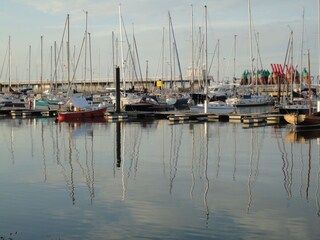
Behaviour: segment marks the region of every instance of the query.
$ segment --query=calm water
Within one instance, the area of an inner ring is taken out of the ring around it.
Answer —
[[[200,123],[170,124],[167,120],[139,123],[55,123],[53,119],[1,119],[0,124],[1,137],[0,200],[0,238],[5,239],[188,239],[320,239],[320,205],[319,201],[320,153],[318,142],[319,133],[293,135],[286,127],[269,126],[245,129],[241,123],[224,123],[218,122]]]

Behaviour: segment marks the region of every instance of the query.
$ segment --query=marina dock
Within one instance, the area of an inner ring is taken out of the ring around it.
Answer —
[[[193,122],[201,122],[208,121],[206,122],[218,121],[223,122],[242,123],[249,126],[261,126],[264,124],[279,124],[285,121],[282,114],[274,113],[274,112],[242,114],[238,113],[226,114],[200,113],[196,113],[189,111],[176,111],[154,112],[127,111],[118,113],[112,112],[106,112],[105,117],[105,121],[131,121],[158,120],[162,119],[167,120],[172,124],[184,123]],[[58,110],[39,110],[17,109],[0,109],[0,116],[4,117],[19,118],[36,118],[47,117],[56,118],[58,114]]]

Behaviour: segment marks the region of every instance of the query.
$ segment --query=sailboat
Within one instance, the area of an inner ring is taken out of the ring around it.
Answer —
[[[207,103],[207,111],[208,113],[223,114],[232,113],[236,111],[236,107],[235,107],[225,102],[221,101],[217,100],[219,101],[211,101]],[[194,105],[189,107],[191,111],[196,112],[204,112],[205,108],[204,104],[200,103],[196,104],[198,105]]]
[[[107,109],[107,106],[103,105],[97,107],[95,106],[90,106],[86,100],[84,98],[80,97],[71,97],[71,102],[66,104],[70,106],[70,108],[65,110],[66,111],[59,111],[58,114],[58,121],[79,120],[84,120],[100,117],[104,117],[104,115]]]
[[[307,114],[302,114],[296,113],[286,114],[284,115],[284,119],[296,129],[316,128],[320,128],[320,113],[319,111],[314,113],[312,111],[311,90],[310,68],[310,53],[308,50],[308,59],[309,71],[307,79],[308,84],[309,100],[309,113]]]
[[[317,113],[309,114],[294,114],[296,113],[289,114],[285,114],[284,117],[287,123],[291,124],[294,128],[298,129],[313,128],[319,128],[320,126],[320,112],[315,112]]]
[[[12,109],[18,109],[16,108],[22,109],[26,108],[26,105],[25,96],[22,92],[13,90],[11,86],[11,61],[12,63],[11,54],[11,36],[9,36],[8,49],[8,73],[9,71],[8,76],[9,87],[8,92],[0,92],[0,108],[9,110]]]
[[[246,90],[243,94],[237,94],[234,96],[227,99],[226,98],[226,103],[227,103],[236,107],[241,107],[260,106],[273,105],[274,103],[274,99],[269,95],[264,95],[258,94],[258,89],[257,87],[258,81],[257,77],[254,85],[250,85],[249,87],[254,86],[256,87],[256,93],[254,94],[249,91],[249,89],[243,89]],[[258,72],[258,67],[255,72],[254,70],[253,65],[254,57],[253,59],[252,38],[252,27],[251,6],[251,0],[248,0],[248,6],[249,28],[249,41],[250,45],[249,46],[250,54],[249,61],[251,69],[249,73],[249,80],[251,77],[251,82],[253,83],[254,81],[254,76],[256,71],[257,74]],[[257,59],[257,66],[258,64],[258,57]],[[257,44],[257,48],[258,50],[258,46]]]

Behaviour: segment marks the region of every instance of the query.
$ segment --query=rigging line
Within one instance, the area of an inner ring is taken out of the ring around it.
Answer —
[[[211,68],[213,64],[213,62],[216,52],[218,45],[218,41],[215,46],[214,52],[211,60],[208,72],[208,76],[210,74]]]
[[[260,64],[261,69],[263,69],[262,58],[261,57],[259,44],[257,34],[258,36],[258,31],[257,33],[254,29],[255,32],[254,37],[256,42],[257,48],[257,53],[259,58]]]
[[[291,38],[291,33],[292,33],[291,31],[288,43],[285,57],[283,66],[285,66],[290,56],[289,57],[290,52]]]
[[[121,19],[122,25],[124,29],[125,36],[127,41],[128,47],[128,51],[130,54],[131,59],[132,61],[134,73],[137,80],[138,80],[137,72],[136,71],[136,67],[135,65],[133,56],[131,50],[131,44],[130,46],[126,30],[122,16],[121,15]]]
[[[173,26],[171,16],[169,11],[168,13],[169,17],[169,21],[171,28],[173,39],[175,47],[175,49],[174,49],[176,54],[178,66],[179,69],[180,79],[182,87],[184,87],[184,85],[181,69],[180,61],[177,47],[176,40],[173,28]]]
[[[58,53],[58,58],[56,60],[55,66],[55,70],[53,75],[56,76],[57,72],[58,64],[60,57],[60,55],[62,51],[63,42],[67,27],[68,19],[68,15],[65,22],[65,24],[64,29],[61,40],[60,45],[60,47]]]
[[[143,83],[143,80],[141,68],[139,57],[139,55],[136,42],[135,36],[133,36],[133,38],[135,50],[137,57],[139,71],[141,80],[141,83]]]
[[[70,86],[71,84],[75,78],[75,74],[79,63],[80,58],[83,48],[85,40],[85,36],[84,35],[80,50],[78,58],[76,63],[75,68],[73,75],[71,79],[71,81]]]
[[[6,51],[3,62],[0,74],[0,80],[2,77],[3,71],[7,56],[9,48],[9,45],[6,50]]]
[[[164,45],[164,29],[163,27],[163,32],[162,45],[162,49],[160,50],[160,54],[158,59],[158,63],[156,71],[155,77],[154,77],[156,81],[158,78],[158,76],[157,78],[159,72],[160,66],[161,65],[163,61],[162,60],[164,53],[164,49],[163,51]]]

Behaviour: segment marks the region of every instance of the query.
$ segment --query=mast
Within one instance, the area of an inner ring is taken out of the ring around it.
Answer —
[[[165,28],[163,28],[163,32],[162,43],[162,66],[161,79],[163,82],[164,78],[164,40]]]
[[[198,53],[199,53],[197,65],[197,72],[198,86],[198,90],[199,92],[199,87],[201,87],[203,83],[203,76],[202,72],[203,62],[204,61],[203,58],[203,41],[204,41],[202,32],[201,27],[199,27],[198,32]]]
[[[9,82],[9,86],[11,89],[11,65],[12,61],[11,50],[11,36],[9,36],[9,46],[8,44],[9,50],[9,80],[8,78]]]
[[[252,27],[251,10],[251,0],[248,0],[248,7],[249,23],[249,45],[250,53],[249,62],[251,69],[251,83],[253,80],[253,59],[254,61],[253,57],[252,42]]]
[[[114,33],[112,30],[112,77],[115,82],[115,48],[114,50],[115,45],[114,47],[115,43]]]
[[[173,75],[172,64],[172,46],[171,41],[172,43],[171,38],[171,23],[170,25],[171,19],[170,12],[168,12],[169,18],[169,35],[168,33],[169,39],[169,57],[170,55],[169,59],[170,75],[170,89],[172,86]]]
[[[177,60],[177,64],[178,64],[180,79],[182,88],[183,86],[184,88],[184,85],[181,69],[180,61],[177,47],[176,40],[173,28],[172,20],[171,17],[170,12],[168,12],[170,25],[171,27],[172,35],[174,43],[175,53]]]
[[[54,43],[54,65],[55,63],[54,70],[54,78],[55,86],[55,90],[57,90],[57,55],[56,57],[57,53],[57,45],[55,40]]]
[[[218,39],[218,43],[217,48],[218,49],[217,53],[218,51],[217,56],[218,60],[217,75],[217,80],[219,84],[220,82],[220,39]]]
[[[53,48],[51,44],[50,49],[50,90],[52,90],[53,82]]]
[[[207,113],[208,111],[208,93],[208,84],[207,73],[208,57],[208,53],[207,46],[208,48],[207,41],[207,7],[205,4],[205,74],[205,87],[204,92],[205,96],[204,105],[204,113]]]
[[[147,89],[148,77],[148,60],[146,60],[146,84],[145,88]]]
[[[92,34],[88,33],[89,41],[89,49],[90,65],[90,92],[92,95],[92,77],[93,79],[92,70],[92,56],[91,52],[92,54],[91,49],[91,35]]]
[[[69,13],[67,16],[67,39],[68,37],[67,42],[68,42],[67,45],[67,59],[68,71],[67,75],[68,79],[68,82],[69,88],[71,83],[70,76],[70,22]]]
[[[29,45],[29,60],[28,75],[29,85],[30,87],[31,77],[31,45]]]
[[[318,84],[320,80],[320,0],[318,0],[318,69],[319,67],[318,72]]]
[[[234,59],[233,74],[233,80],[237,79],[236,78],[235,75],[236,61],[236,39],[237,35],[234,35],[234,57],[233,61]]]
[[[308,79],[307,77],[308,81],[308,87],[309,103],[309,115],[312,114],[312,107],[311,92],[311,79],[310,64],[310,52],[308,49]]]
[[[40,92],[42,98],[43,88],[42,90],[43,75],[43,36],[41,36],[41,52],[40,67],[41,67],[40,72]]]
[[[123,43],[122,29],[122,25],[121,8],[121,4],[119,4],[119,17],[120,33],[120,41],[121,57],[121,62],[122,60],[121,65],[122,71],[121,78],[122,76],[123,87],[124,93],[126,88],[125,83],[124,76],[125,72],[124,70],[125,64],[124,60]]]
[[[302,89],[302,83],[303,77],[302,79],[303,63],[303,51],[304,43],[303,45],[304,39],[304,11],[305,11],[303,7],[302,22],[302,27],[301,42],[301,48],[300,63],[300,93]]]
[[[86,80],[87,66],[86,68],[87,64],[87,42],[88,42],[87,38],[88,34],[87,30],[88,20],[88,13],[89,12],[85,11],[86,17],[85,33],[85,53],[84,66],[85,64],[84,69],[84,92],[85,90]]]
[[[139,72],[141,81],[142,89],[143,87],[143,79],[141,67],[140,61],[139,54],[136,41],[134,32],[134,28],[133,31],[133,41],[135,53],[138,66],[139,70],[138,68]],[[138,79],[138,77],[135,69],[135,73],[137,77],[137,81]],[[133,60],[134,62],[134,59]]]
[[[256,32],[255,36],[256,38],[256,91],[258,94],[258,69],[259,65],[258,67],[259,61],[259,32]]]
[[[292,72],[293,70],[293,31],[292,29],[290,34],[291,42],[290,50],[291,56],[290,55],[291,60],[291,64],[289,65],[290,67],[290,71],[289,69],[291,84],[291,90],[290,88],[291,92],[291,102],[293,102],[293,86],[295,78],[296,72],[296,66],[294,69],[294,73]]]
[[[194,80],[194,21],[193,10],[193,6],[191,3],[191,16],[192,20],[191,27],[191,62],[192,60],[191,67],[191,90],[193,90]]]

